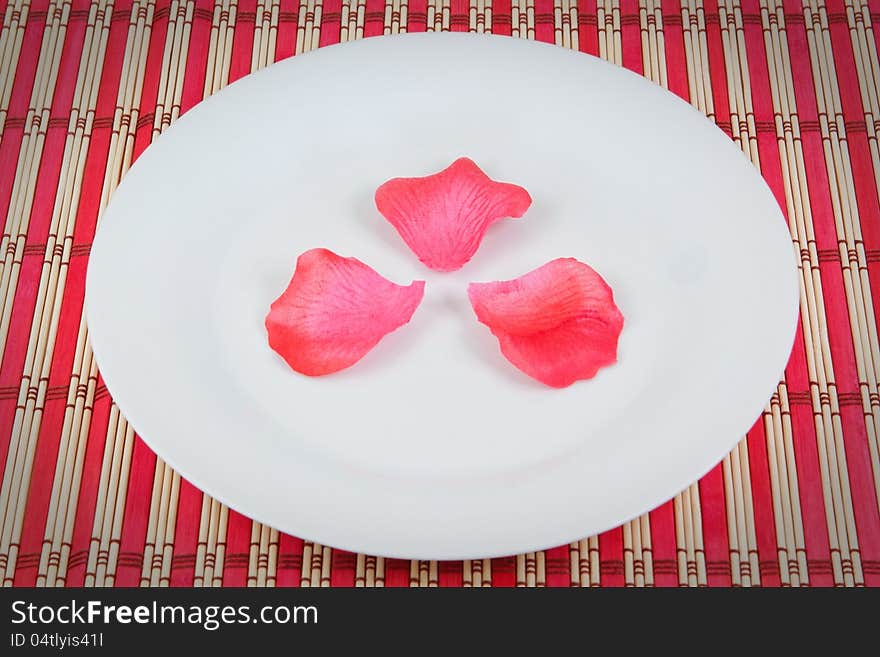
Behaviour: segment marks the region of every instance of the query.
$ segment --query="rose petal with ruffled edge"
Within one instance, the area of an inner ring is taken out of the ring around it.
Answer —
[[[566,387],[578,380],[593,378],[601,367],[616,363],[618,338],[623,327],[623,316],[614,302],[612,290],[599,274],[587,265],[573,258],[561,258],[552,261],[516,279],[484,283],[471,283],[467,289],[471,304],[480,322],[488,326],[499,342],[503,355],[520,370],[547,385],[558,388]]]
[[[364,263],[354,258],[342,257],[326,249],[308,250],[299,256],[294,273],[287,288],[272,304],[265,321],[269,344],[295,371],[311,376],[325,375],[350,367],[368,353],[384,336],[410,321],[424,294],[425,281],[416,281],[408,286],[398,285],[386,279]]]
[[[396,229],[408,246],[427,267],[440,271],[453,271],[461,268],[475,254],[489,226],[500,218],[520,218],[531,204],[531,197],[525,189],[513,184],[493,181],[469,158],[460,158],[441,172],[424,177],[390,179],[377,189],[375,195],[376,208]]]

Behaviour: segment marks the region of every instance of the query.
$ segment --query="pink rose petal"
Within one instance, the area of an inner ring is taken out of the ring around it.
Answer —
[[[525,189],[516,185],[493,181],[469,158],[460,158],[441,172],[421,178],[397,178],[387,181],[376,190],[375,199],[378,210],[397,230],[405,242],[423,263],[430,268],[439,271],[453,271],[462,267],[476,252],[488,227],[497,220],[508,217],[515,218],[521,217],[531,204],[531,197]]]
[[[421,301],[424,291],[424,281],[416,281],[408,286],[396,285],[356,258],[344,258],[326,249],[312,249],[299,256],[293,276],[286,290],[272,304],[265,321],[269,344],[295,371],[311,376],[325,375],[349,367],[361,359],[387,334],[408,322]]]
[[[600,368],[616,362],[618,338],[623,326],[623,317],[613,300],[613,292],[600,275],[587,265],[573,258],[561,258],[552,261],[516,279],[484,283],[471,283],[467,289],[470,301],[479,321],[487,326],[498,339],[503,355],[518,368],[530,376],[552,387],[566,387],[578,380],[592,378]]]

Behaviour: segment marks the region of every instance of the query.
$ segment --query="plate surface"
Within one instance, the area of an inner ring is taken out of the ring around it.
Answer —
[[[372,39],[323,49],[275,65],[233,84],[188,112],[139,159],[114,195],[90,253],[86,300],[90,334],[101,373],[122,411],[151,448],[193,483],[242,513],[294,535],[350,550],[407,558],[472,558],[510,554],[557,545],[610,528],[660,504],[704,474],[730,450],[758,417],[786,363],[796,327],[798,291],[791,241],[777,203],[753,167],[723,133],[683,101],[636,75],[586,55],[509,38],[454,34],[421,34]],[[526,377],[503,359],[494,338],[474,317],[465,293],[467,282],[513,278],[561,255],[588,261],[612,286],[625,319],[618,364],[564,390],[552,390]],[[297,375],[268,347],[262,322],[270,303],[286,287],[299,252],[319,245],[362,260],[397,283],[426,279],[426,297],[409,325],[387,337],[357,365],[341,373],[317,379]],[[425,269],[374,208],[374,189],[389,177],[426,175],[468,155],[492,177],[526,186],[535,201],[523,219],[496,223],[473,260],[457,273],[441,274]]]

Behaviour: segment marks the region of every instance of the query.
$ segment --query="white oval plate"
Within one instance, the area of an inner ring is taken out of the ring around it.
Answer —
[[[685,102],[638,76],[589,56],[509,38],[450,34],[419,34],[368,40],[328,48],[280,63],[233,84],[187,113],[139,159],[113,197],[91,251],[86,300],[91,339],[102,374],[119,407],[152,449],[194,484],[242,513],[289,533],[350,550],[409,558],[476,558],[541,549],[608,529],[658,505],[711,469],[748,430],[776,386],[792,345],[798,302],[795,261],[784,218],[758,173],[724,134]],[[474,319],[465,291],[468,282],[512,278],[563,255],[589,262],[610,282],[626,320],[617,364],[565,390],[549,389],[525,376],[504,360],[492,335]],[[300,252],[318,246],[361,259],[395,282],[427,279],[426,297],[409,325],[388,336],[356,366],[330,377],[310,378],[293,373],[267,345],[263,323],[269,304],[285,288]],[[373,207],[373,191],[389,177],[428,175],[464,155],[472,158],[492,177],[526,186],[535,201],[523,219],[497,223],[470,264],[450,275],[425,269]]]

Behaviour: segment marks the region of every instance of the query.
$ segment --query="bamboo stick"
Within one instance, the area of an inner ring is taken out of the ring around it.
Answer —
[[[355,26],[355,39],[360,39],[364,37],[366,5],[366,0],[357,0],[357,10]]]
[[[28,0],[16,0],[8,6],[0,36],[0,144],[2,144],[4,130],[15,74],[17,70],[23,36],[27,24],[30,7]]]
[[[246,581],[247,587],[254,587],[259,586],[260,575],[260,571],[263,570],[263,578],[265,578],[265,571],[261,568],[260,559],[260,553],[263,546],[262,525],[256,521],[252,522],[248,556],[248,572]],[[257,65],[256,61],[252,60],[252,66]],[[259,21],[260,12],[258,10],[257,17]]]
[[[340,43],[345,43],[354,39],[354,33],[353,24],[356,19],[356,5],[352,12],[352,5],[355,0],[342,0],[340,12]]]
[[[622,526],[623,542],[623,555],[624,587],[633,587],[636,585],[634,571],[633,523],[631,521],[626,523]]]
[[[311,587],[311,576],[314,545],[309,541],[303,541],[302,564],[301,569],[300,588]]]
[[[545,553],[541,551],[539,552],[530,552],[516,557],[516,587],[546,587]]]
[[[838,133],[840,167],[847,183],[844,195],[854,212],[844,214],[843,221],[835,221],[839,237],[842,227],[844,240],[839,244],[842,255],[845,243],[847,258],[841,261],[849,264],[843,267],[852,279],[851,289],[846,288],[853,296],[848,305],[854,337],[859,385],[875,488],[875,497],[880,504],[880,412],[880,397],[877,392],[880,375],[880,354],[866,259],[848,151],[845,147],[845,125],[839,111],[840,100],[830,43],[825,25],[824,32],[825,60],[833,77],[830,93],[832,103],[838,108],[838,124],[844,129]],[[875,188],[880,192],[880,157],[877,140],[877,126],[880,115],[880,101],[877,82],[880,77],[880,69],[877,65],[876,43],[869,36],[872,30],[870,12],[858,3],[848,2],[846,6],[847,16],[861,96],[869,149],[873,166]]]
[[[520,14],[519,4],[520,0],[511,0],[511,36],[515,38],[520,38],[520,28],[519,24]]]
[[[113,507],[114,511],[111,524],[106,565],[107,570],[102,586],[112,586],[115,582],[116,570],[120,545],[120,539],[124,515],[125,506],[124,502],[127,491],[131,462],[132,446],[134,442],[134,432],[131,426],[125,423],[125,433],[120,452],[121,457],[118,468],[119,475],[116,487],[116,499]],[[112,482],[117,480],[111,478]]]
[[[100,549],[97,555],[93,584],[97,586],[111,585],[114,580],[119,541],[124,508],[124,501],[127,489],[131,450],[134,437],[133,431],[121,417],[115,408],[115,418],[111,416],[111,423],[114,433],[112,456],[108,472],[108,489],[114,494],[105,506],[102,526],[107,532],[98,539]]]
[[[80,427],[85,416],[89,422],[97,377],[89,377],[85,392],[81,394],[79,386],[71,386],[68,393],[68,401],[58,453],[45,535],[42,547],[37,580],[38,585],[58,586],[64,583],[78,495],[81,474],[87,436],[87,432],[77,431],[74,437],[73,427]],[[143,38],[144,31],[150,32],[146,23],[147,15],[136,2],[132,8],[126,51],[124,57],[123,72],[120,82],[120,96],[125,89],[125,81],[132,58],[132,44],[139,44]],[[149,20],[153,20],[151,6]],[[136,52],[141,49],[136,45]],[[76,358],[81,358],[78,351]]]
[[[154,475],[145,541],[141,580],[140,581],[141,586],[150,586],[150,572],[156,566],[161,566],[161,559],[156,563],[154,558],[157,529],[159,522],[160,508],[163,504],[162,488],[170,489],[170,474],[167,470],[164,463],[157,457],[154,469]]]
[[[355,582],[355,587],[364,587],[366,584],[366,570],[367,556],[360,553],[356,555]]]
[[[101,545],[102,528],[107,521],[108,514],[112,515],[112,508],[108,505],[111,469],[102,467],[99,482],[93,522],[93,529],[90,541],[84,580],[85,586],[95,586],[99,558],[103,560],[105,552]],[[112,461],[114,442],[105,439],[102,465]],[[108,419],[108,436],[110,431],[114,431],[118,420],[118,411],[112,407]]]
[[[696,584],[696,578],[695,557],[693,552],[692,531],[689,527],[690,523],[690,514],[685,512],[685,504],[686,494],[682,492],[675,496],[673,503],[676,541],[676,549],[679,581],[679,586],[690,586]],[[690,576],[693,569],[693,581]]]
[[[275,585],[275,575],[277,567],[277,556],[278,532],[264,524],[253,522],[252,527],[247,582],[248,587],[266,587]]]
[[[787,476],[788,485],[787,489],[790,493],[790,505],[794,538],[793,542],[795,558],[790,560],[789,567],[792,577],[792,585],[809,585],[809,581],[804,532],[800,501],[797,472],[797,467],[794,453],[790,410],[787,392],[783,386],[781,397],[782,405],[781,414],[782,418],[783,451],[787,468],[781,473]]]
[[[581,583],[582,577],[580,569],[581,560],[580,541],[574,541],[568,544],[569,566],[569,587],[574,587],[585,586]]]
[[[526,16],[526,30],[527,28],[526,38],[530,40],[535,40],[535,11],[534,0],[525,0]]]
[[[384,557],[376,557],[374,562],[375,566],[374,583],[375,587],[385,587],[385,561]]]
[[[846,141],[846,128],[843,116],[825,9],[823,5],[812,0],[803,7],[819,112],[820,126],[825,154],[836,230],[838,238],[847,304],[861,390],[877,388],[876,368],[873,361],[880,350],[860,226],[859,212],[855,197],[852,171]],[[836,462],[836,477],[848,552],[841,554],[845,583],[849,584],[848,574],[856,585],[864,585],[844,444],[842,439],[835,440],[832,460]],[[869,443],[875,438],[873,417],[865,416]],[[831,419],[839,425],[839,414]],[[868,395],[863,392],[865,402]]]
[[[749,468],[748,445],[745,439],[722,461],[732,583],[736,586],[749,586],[760,583],[760,574]],[[720,8],[726,71],[731,109],[732,132],[747,156],[752,157],[756,167],[760,166],[757,150],[751,147],[756,141],[747,65],[745,48],[732,45],[744,43],[740,10],[736,4],[722,4]],[[698,0],[686,0],[682,5],[683,26],[689,38],[685,40],[691,102],[709,118],[714,118],[714,107],[706,41],[704,8]],[[698,574],[705,566],[701,547],[695,552]],[[699,529],[702,524],[696,523],[695,528]],[[780,499],[776,493],[774,499]]]
[[[116,407],[111,405],[111,416],[118,416],[118,425],[114,430],[114,422],[108,428],[99,491],[99,512],[102,499],[107,506],[104,514],[96,513],[87,564],[86,581],[104,585],[112,585],[115,575],[134,435],[126,420],[120,416]],[[139,52],[124,68],[114,121],[114,128],[99,208],[99,219],[121,177],[130,166],[149,42],[149,38],[141,38]],[[169,70],[173,70],[180,53],[175,36],[182,32],[183,8],[175,0],[169,11],[169,19],[154,122],[153,136],[157,135],[156,124],[161,124],[170,91],[168,79]],[[80,368],[74,367],[70,387],[74,388],[83,377],[84,371],[90,371],[90,380],[96,376],[95,365],[88,339],[88,331],[83,314],[81,319],[75,364],[81,362]],[[81,441],[88,436],[90,418],[84,417],[78,431]],[[158,517],[154,532],[147,541],[155,546]],[[151,569],[153,562],[152,555],[143,561]],[[152,11],[147,7],[145,19],[152,20]],[[110,477],[106,474],[119,468],[118,476]],[[105,555],[103,566],[97,555]],[[168,551],[162,547],[160,557]],[[162,527],[167,527],[168,515]],[[163,571],[159,565],[159,578]],[[75,420],[72,430],[76,430]]]
[[[194,587],[202,587],[208,585],[205,581],[205,572],[208,561],[208,546],[210,522],[211,500],[207,495],[203,495],[200,513],[199,529],[197,546],[196,559],[194,570]]]
[[[176,67],[172,66],[172,58],[180,52],[175,46],[175,41],[181,33],[178,27],[179,11],[182,4],[177,0],[172,0],[169,11],[169,21],[166,32],[161,65],[151,139],[155,139],[164,129],[165,117],[170,114],[170,108],[165,106],[169,101],[169,88],[174,87],[174,79],[176,72]],[[108,187],[106,193],[108,199],[113,190]],[[120,170],[122,165],[121,161],[117,163]]]
[[[250,71],[253,72],[262,67],[261,56],[264,45],[263,41],[267,36],[267,17],[266,6],[264,0],[257,0],[257,2],[254,19],[254,32]]]
[[[563,12],[563,4],[562,0],[554,0],[553,4],[554,26],[554,44],[561,47],[569,47],[568,43],[566,42],[565,27],[562,20]]]
[[[36,182],[51,109],[70,7],[64,0],[53,0],[47,15],[37,68],[17,163],[3,235],[0,239],[0,305],[0,354],[4,354],[12,306],[34,197]]]
[[[66,20],[61,20],[56,11],[63,5],[59,2],[50,7],[45,24],[38,62],[22,138],[11,197],[0,248],[0,254],[4,254],[4,260],[0,264],[0,273],[4,273],[9,258],[15,251],[10,251],[10,239],[19,232],[16,228],[21,215],[17,210],[18,199],[29,186],[29,177],[32,167],[33,154],[42,125],[46,107],[51,106],[51,98],[46,95],[54,93],[54,80],[51,80],[51,73],[56,70],[66,27]]]
[[[277,529],[270,529],[269,534],[268,542],[266,574],[266,587],[276,587],[276,581],[280,535]]]
[[[296,40],[294,54],[298,55],[303,53],[306,45],[306,39],[308,20],[309,0],[300,0],[297,15],[297,21]]]
[[[314,50],[318,48],[320,44],[320,36],[323,11],[323,4],[322,0],[316,0],[314,3],[314,10],[312,24],[310,50]]]
[[[215,574],[215,569],[218,565],[221,573],[223,566],[222,553],[220,547],[225,535],[220,533],[226,524],[221,517],[223,509],[221,504],[207,495],[203,495],[203,509],[202,516],[207,519],[204,529],[205,543],[203,569],[199,569],[200,565],[197,554],[197,562],[195,574],[195,580],[200,585],[208,587],[214,586]]]
[[[427,561],[411,560],[410,565],[410,587],[438,587],[437,574],[437,561]]]
[[[751,86],[748,76],[749,67],[744,47],[733,48],[732,43],[743,44],[744,40],[740,10],[738,5],[732,3],[719,9],[725,14],[721,20],[727,27],[724,43],[728,85],[735,84],[742,86],[742,92],[729,90],[732,107],[737,106],[738,116],[748,117],[744,123],[737,117],[738,126],[732,125],[733,134],[738,136],[741,147],[759,170],[760,164],[756,149],[750,145],[756,141],[753,120],[747,120],[753,115],[750,92]],[[799,513],[792,510],[789,492],[775,471],[771,469],[771,493],[777,513],[774,517],[777,531],[777,543],[783,555],[797,550],[797,546],[788,541],[793,535],[785,529],[791,524],[802,525]],[[756,547],[750,538],[753,530],[746,535],[737,537],[737,544],[743,542],[747,547],[748,561],[743,561],[744,555],[739,553],[732,567],[732,575],[735,583],[742,583],[742,564],[748,564],[750,581],[760,575],[757,560]],[[765,430],[768,454],[783,453],[784,441],[792,439],[774,430],[774,425],[765,423]],[[790,576],[792,581],[799,581],[799,573],[780,572],[784,582]],[[743,486],[745,502],[751,505],[750,486]],[[730,522],[732,516],[728,515],[730,536],[734,537],[736,524]],[[779,467],[784,469],[788,464],[780,460]],[[748,513],[745,517],[753,524],[752,514]],[[747,452],[741,462],[748,464]],[[733,477],[733,470],[725,473]],[[771,400],[769,412],[773,413]],[[780,390],[785,389],[783,380]],[[711,99],[711,93],[706,96]]]
[[[844,510],[836,474],[835,443],[842,439],[839,422],[834,421],[834,415],[840,416],[824,311],[822,286],[812,226],[811,206],[807,189],[787,43],[784,36],[785,21],[782,8],[771,1],[762,9],[765,43],[777,129],[777,140],[779,145],[790,227],[799,247],[802,265],[802,321],[816,433],[820,469],[831,553],[832,571],[836,584],[854,584],[852,575],[845,575],[841,550],[849,552],[848,538],[845,532]]]
[[[317,574],[319,587],[325,588],[330,586],[331,578],[332,556],[332,549],[328,546],[324,546],[322,552],[322,556],[320,569]]]
[[[601,5],[597,4],[597,21],[599,32],[599,56],[618,65],[622,65],[622,55],[619,0],[601,0]]]
[[[748,442],[742,441],[726,463],[725,477],[732,477],[736,480],[725,484],[726,496],[733,496],[733,516],[728,512],[728,532],[731,543],[731,574],[735,585],[748,586],[760,584],[760,567],[757,550],[749,467]],[[732,130],[743,151],[760,171],[760,160],[757,148],[757,136],[751,97],[751,85],[741,11],[738,3],[728,2],[721,8],[725,15],[721,18],[726,27],[724,43],[728,85],[735,85],[734,89],[729,88]],[[771,473],[771,491],[775,507],[783,514],[775,516],[778,544],[784,552],[796,547],[785,543],[786,537],[792,536],[784,531],[786,524],[793,519],[787,492],[782,490],[780,480]],[[780,448],[785,437],[774,431],[773,424],[767,424],[765,428],[768,453]],[[736,116],[732,113],[735,106]]]
[[[386,0],[384,8],[383,25],[383,34],[386,35],[392,34],[393,24],[393,20],[395,0]]]
[[[777,534],[777,547],[782,585],[797,587],[809,583],[805,559],[805,553],[796,466],[794,459],[788,398],[786,384],[781,382],[768,410],[764,414],[764,423],[773,502]]]

